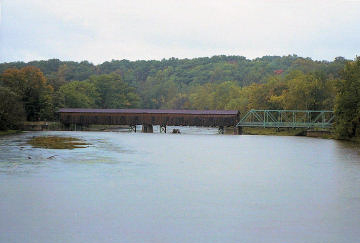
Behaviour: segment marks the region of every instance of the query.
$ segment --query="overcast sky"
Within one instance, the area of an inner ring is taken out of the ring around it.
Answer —
[[[277,0],[125,0],[0,0],[1,5],[0,40],[0,62],[25,61],[55,58],[78,61],[87,60],[96,64],[114,59],[127,59],[131,60],[168,58],[172,57],[187,58],[225,54],[230,55],[241,55],[251,59],[267,55],[283,55],[294,54],[319,60],[332,60],[339,55],[351,59],[360,54],[360,0]]]

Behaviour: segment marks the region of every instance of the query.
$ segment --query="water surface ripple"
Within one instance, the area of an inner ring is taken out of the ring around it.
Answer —
[[[302,243],[356,243],[360,242],[360,151],[358,146],[338,141],[297,137],[247,136],[217,135],[215,129],[182,129],[184,134],[152,134],[113,132],[32,132],[11,136],[0,137],[0,242],[30,243],[67,242],[120,242],[124,243],[153,242],[197,243],[220,242],[279,243],[283,242]],[[58,150],[33,148],[24,142],[33,136],[56,135],[77,137],[91,144],[88,148],[69,150]]]

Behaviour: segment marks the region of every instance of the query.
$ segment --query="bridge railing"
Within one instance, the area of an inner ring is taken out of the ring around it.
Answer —
[[[281,128],[331,128],[333,124],[334,118],[334,112],[326,110],[319,111],[307,110],[256,110],[252,109],[241,118],[237,125],[239,127],[248,127]]]

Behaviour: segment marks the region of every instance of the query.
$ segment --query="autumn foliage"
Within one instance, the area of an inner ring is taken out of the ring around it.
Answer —
[[[172,58],[159,61],[141,61],[115,60],[97,65],[86,62],[65,62],[55,59],[25,63],[20,62],[0,64],[0,96],[2,100],[0,119],[4,125],[0,129],[12,126],[24,117],[30,121],[56,119],[55,112],[58,108],[140,108],[165,109],[238,109],[242,114],[251,109],[287,109],[310,110],[331,110],[335,107],[337,119],[337,131],[340,137],[360,136],[359,116],[360,92],[358,88],[360,71],[359,58],[352,62],[338,56],[333,62],[317,61],[292,55],[280,57],[276,56],[266,56],[252,60],[239,56],[216,56],[209,58],[180,59]]]

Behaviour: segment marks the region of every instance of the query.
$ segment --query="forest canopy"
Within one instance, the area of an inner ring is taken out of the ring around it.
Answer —
[[[358,136],[359,112],[358,108],[360,103],[357,93],[359,80],[359,57],[354,62],[339,56],[332,61],[316,61],[294,55],[284,56],[267,56],[250,60],[240,56],[223,56],[218,56],[188,59],[169,58],[171,59],[143,61],[114,60],[97,65],[84,61],[80,62],[64,61],[53,59],[42,61],[4,63],[0,64],[0,94],[4,100],[13,100],[12,104],[23,107],[16,115],[17,120],[23,117],[30,121],[39,120],[52,120],[57,109],[62,107],[81,108],[149,108],[162,109],[166,108],[179,109],[237,109],[243,113],[251,109],[269,109],[332,110],[336,109],[337,123],[346,128],[337,130],[342,137]],[[5,124],[12,120],[3,114],[13,114],[14,107],[9,106],[6,112],[7,107],[2,107],[0,121]],[[3,129],[9,126],[3,125]]]

